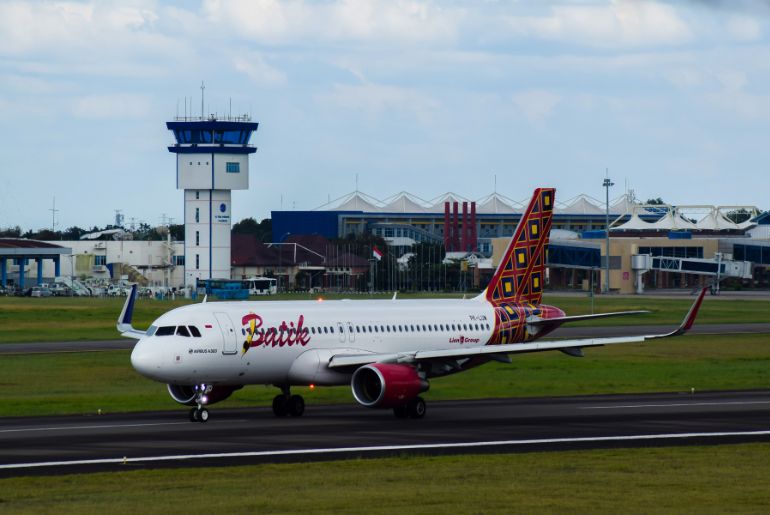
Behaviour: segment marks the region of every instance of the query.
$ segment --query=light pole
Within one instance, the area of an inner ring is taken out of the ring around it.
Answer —
[[[610,240],[609,229],[610,231],[609,223],[609,188],[615,184],[608,178],[608,169],[607,175],[602,183],[606,190],[606,245],[605,268],[605,282],[604,293],[610,293]]]

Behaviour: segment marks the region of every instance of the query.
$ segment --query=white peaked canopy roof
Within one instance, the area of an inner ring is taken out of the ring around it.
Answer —
[[[515,207],[516,202],[497,193],[494,193],[477,201],[476,212],[479,213],[491,214],[506,213],[519,213],[523,210],[519,207]]]
[[[382,207],[382,211],[387,212],[410,213],[418,213],[427,212],[427,209],[424,204],[424,201],[406,192],[402,192],[385,200],[386,204]]]
[[[319,210],[330,211],[353,211],[376,212],[382,211],[381,207],[377,205],[379,201],[359,191],[355,191],[338,199],[318,208]]]
[[[643,220],[639,216],[637,212],[633,212],[631,218],[626,222],[618,226],[609,228],[611,231],[624,230],[646,230],[653,229],[652,224]]]
[[[458,209],[460,213],[462,209],[462,202],[470,202],[469,200],[452,192],[448,192],[444,194],[431,200],[429,210],[431,212],[444,212],[444,206],[445,202],[450,202],[450,204],[457,201],[459,205]]]
[[[703,218],[697,222],[696,227],[702,230],[722,230],[739,229],[738,225],[728,219],[716,210],[713,210]]]
[[[622,215],[628,213],[633,213],[636,208],[638,204],[634,202],[629,194],[624,194],[619,197],[610,204],[610,213],[616,215]]]
[[[695,224],[684,218],[674,209],[670,210],[656,222],[648,224],[648,228],[654,230],[672,230],[693,229],[697,228]]]
[[[562,214],[578,214],[591,215],[604,214],[605,210],[600,207],[598,201],[589,201],[590,197],[586,195],[580,195],[572,199],[568,200],[562,208],[557,208],[555,212]]]

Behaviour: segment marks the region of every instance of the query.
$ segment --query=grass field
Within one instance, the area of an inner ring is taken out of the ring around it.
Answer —
[[[503,397],[677,391],[769,388],[770,384],[770,335],[706,336],[692,335],[647,343],[587,349],[585,358],[572,358],[558,352],[539,353],[514,356],[512,364],[491,363],[463,373],[433,380],[425,398],[431,400]],[[3,393],[0,416],[56,414],[81,414],[170,409],[182,409],[168,396],[164,385],[142,378],[131,368],[128,351],[21,355],[4,355],[0,361],[0,387]],[[248,386],[226,401],[211,408],[268,405],[278,390],[268,386]],[[349,387],[314,388],[297,388],[293,390],[305,396],[310,411],[313,405],[338,402],[354,403]]]
[[[196,468],[0,479],[0,510],[4,513],[177,513],[359,513],[721,513],[766,513],[770,504],[770,476],[767,472],[770,443],[703,447],[686,447],[431,457],[410,457],[221,468]]]
[[[119,337],[115,329],[115,322],[123,304],[123,298],[34,298],[0,297],[0,343],[17,342],[92,340],[114,339]],[[635,297],[597,296],[594,300],[594,312],[648,309],[653,313],[631,317],[612,318],[584,323],[594,325],[627,325],[678,324],[688,309],[694,298],[658,299]],[[770,322],[770,300],[725,300],[707,297],[698,320],[698,324]],[[140,299],[136,306],[134,321],[136,327],[145,328],[156,318],[165,312],[190,301],[159,301],[151,299]],[[547,296],[544,301],[562,308],[570,315],[591,313],[591,301],[588,297],[576,296]],[[273,296],[268,300],[285,299],[311,299],[316,297],[303,294]],[[367,295],[329,295],[324,298],[372,298]],[[436,297],[432,294],[409,295],[404,294],[398,298],[417,298]],[[391,298],[390,294],[382,294],[373,298]],[[261,297],[261,301],[269,299]]]

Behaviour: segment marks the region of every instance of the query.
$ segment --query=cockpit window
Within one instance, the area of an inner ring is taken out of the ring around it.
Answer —
[[[189,326],[190,333],[191,333],[193,337],[201,337],[201,333],[200,332],[196,326]]]
[[[162,326],[157,329],[157,330],[155,334],[157,336],[168,336],[173,335],[175,334],[176,326]]]
[[[190,337],[190,334],[186,326],[178,326],[177,329],[176,334],[182,336],[186,337]]]
[[[157,326],[151,325],[146,332],[146,335],[149,336],[153,336],[156,332],[158,328]]]

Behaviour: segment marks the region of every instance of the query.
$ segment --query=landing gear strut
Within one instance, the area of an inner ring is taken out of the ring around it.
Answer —
[[[192,408],[189,412],[189,418],[191,422],[199,422],[204,423],[208,421],[209,417],[209,412],[204,406],[208,401],[207,395],[212,391],[212,385],[200,384],[195,387],[196,392],[195,399],[197,406]]]
[[[275,416],[280,417],[290,416],[295,417],[299,417],[303,415],[305,407],[305,403],[303,397],[299,395],[291,395],[289,387],[281,387],[282,393],[278,395],[273,399],[272,408]]]
[[[393,408],[394,414],[397,418],[407,418],[419,419],[424,417],[426,412],[426,403],[422,397],[417,396],[405,404],[400,405]]]

